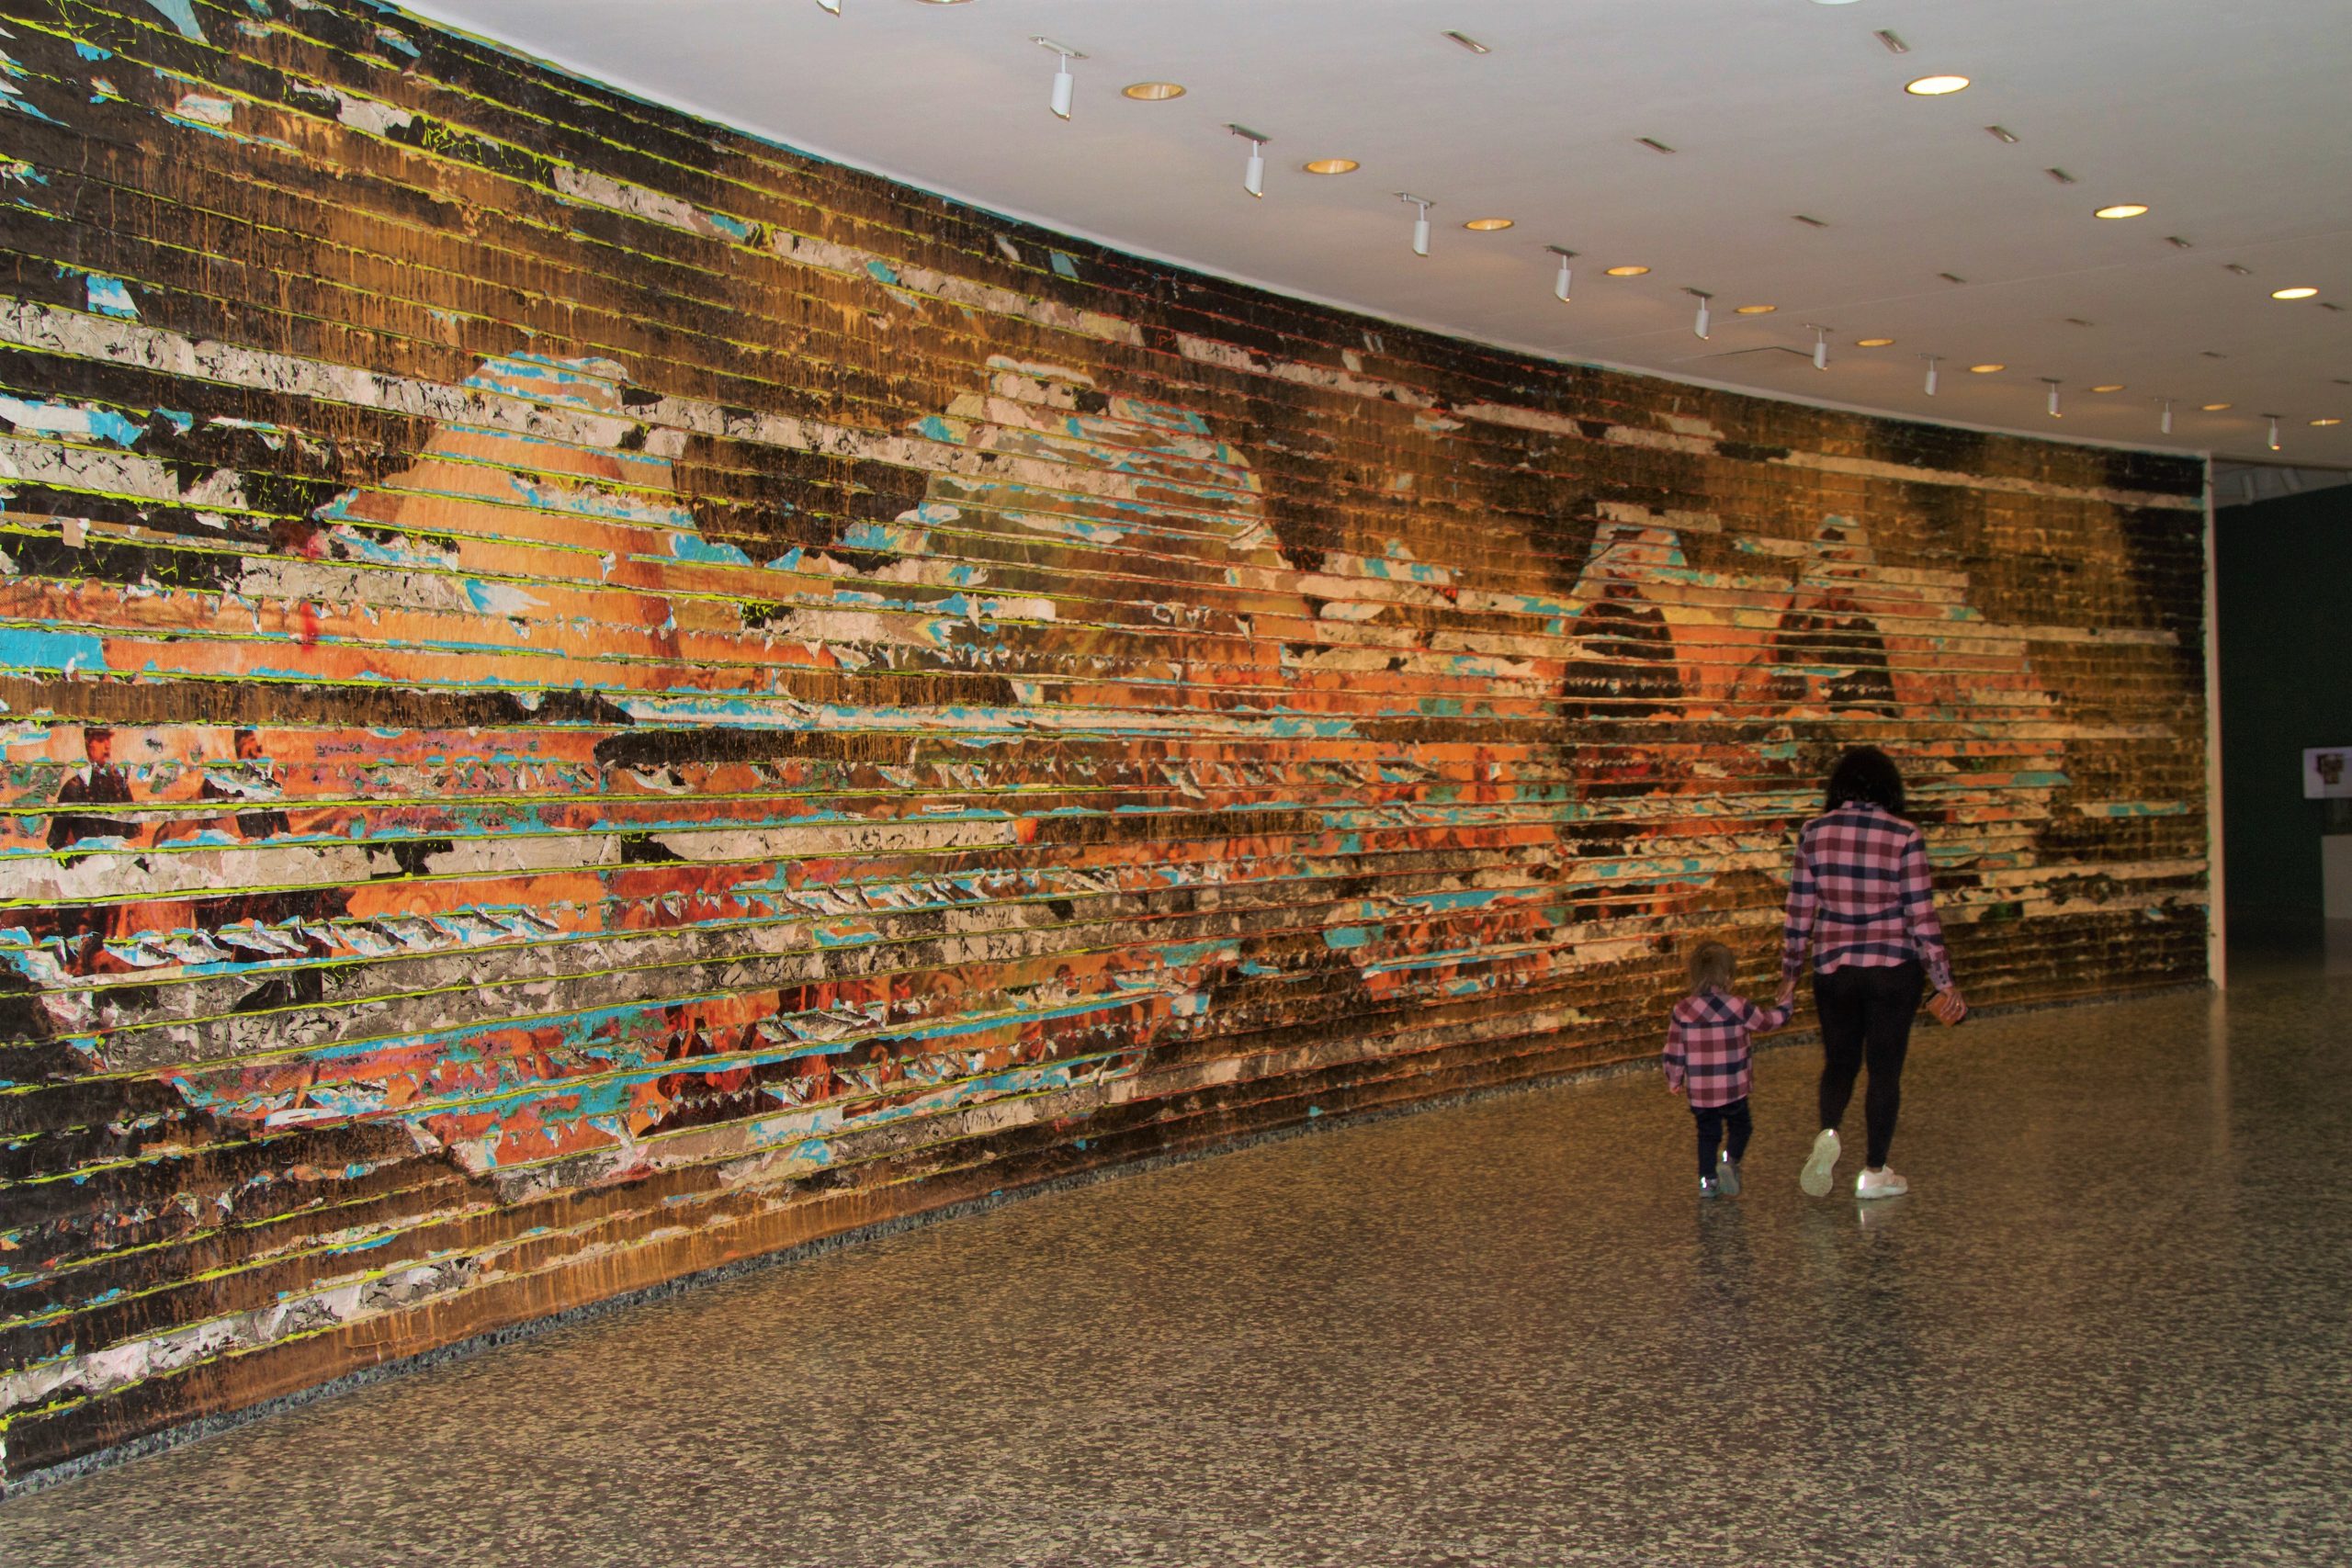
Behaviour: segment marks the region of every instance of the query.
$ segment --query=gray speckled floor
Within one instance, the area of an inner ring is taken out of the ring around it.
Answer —
[[[0,1561],[12,1564],[2312,1564],[2352,1561],[2352,1215],[2344,1151],[2352,1145],[2352,976],[2256,971],[2221,1001],[2191,993],[1919,1033],[1895,1158],[1917,1190],[1869,1211],[1797,1192],[1815,1055],[1800,1046],[1761,1059],[1748,1194],[1702,1205],[1687,1173],[1688,1113],[1646,1075],[1568,1087],[1293,1140],[1061,1193],[657,1303],[334,1399],[0,1506]]]

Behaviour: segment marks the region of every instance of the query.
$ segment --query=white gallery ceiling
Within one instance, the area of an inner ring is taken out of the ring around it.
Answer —
[[[2011,431],[2323,467],[2352,466],[2352,0],[840,0],[838,18],[813,0],[428,0],[411,7],[650,98],[1009,214],[1272,288],[1539,354],[1850,407]],[[1057,58],[1037,35],[1079,52],[1069,118],[1049,112]],[[1262,200],[1241,188],[1250,147],[1227,129],[1235,121],[1269,137]],[[1430,255],[1412,252],[1414,209],[1396,192],[1433,200]],[[1916,96],[1905,84],[1938,73],[1968,77],[1964,90]],[[1546,246],[1576,251],[1571,302],[1554,298],[1559,259]],[[1147,82],[1181,84],[1182,96],[1137,102],[1121,89]],[[1695,336],[1696,288],[1713,295],[1708,338]],[[1316,176],[1303,164],[1353,159],[1354,173]],[[1815,327],[1826,329],[1828,368],[1815,368]],[[2093,216],[2120,203],[2147,208],[2134,218]],[[1471,219],[1510,219],[1509,229],[1468,231]]]

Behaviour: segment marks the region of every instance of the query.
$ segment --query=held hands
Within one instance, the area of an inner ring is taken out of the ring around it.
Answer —
[[[1793,1010],[1797,993],[1797,986],[1793,977],[1783,980],[1777,996],[1777,1007],[1786,1010]]]
[[[1956,987],[1949,987],[1937,993],[1928,1002],[1929,1010],[1946,1026],[1958,1025],[1967,1015],[1969,1010]]]

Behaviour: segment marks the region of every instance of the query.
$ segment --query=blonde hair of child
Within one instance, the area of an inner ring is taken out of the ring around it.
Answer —
[[[1698,945],[1690,954],[1688,967],[1690,993],[1694,995],[1711,987],[1727,989],[1733,980],[1736,960],[1731,949],[1721,942],[1708,941]]]

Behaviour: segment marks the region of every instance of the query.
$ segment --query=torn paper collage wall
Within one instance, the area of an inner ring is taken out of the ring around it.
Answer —
[[[663,110],[361,0],[6,0],[0,25],[0,1479],[698,1270],[1082,1170],[1649,1054],[1688,940],[1721,936],[1766,985],[1791,837],[1843,745],[1882,744],[1912,780],[1962,976],[1979,1003],[2047,1001],[2195,981],[2206,960],[2201,465],[1829,412],[1514,355],[1350,316],[1023,227]]]

